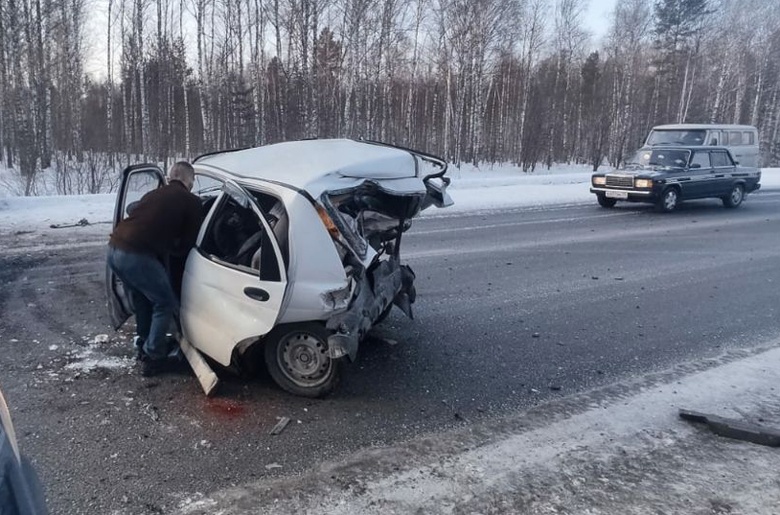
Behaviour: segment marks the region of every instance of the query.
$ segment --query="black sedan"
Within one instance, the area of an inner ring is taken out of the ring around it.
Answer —
[[[658,210],[664,212],[673,211],[681,201],[706,198],[721,198],[725,207],[734,208],[740,205],[747,194],[759,190],[761,173],[759,169],[738,166],[727,149],[720,147],[704,147],[664,146],[640,150],[629,164],[614,172],[593,174],[590,191],[595,194],[600,205],[606,208],[614,207],[617,201],[646,202],[655,204]]]

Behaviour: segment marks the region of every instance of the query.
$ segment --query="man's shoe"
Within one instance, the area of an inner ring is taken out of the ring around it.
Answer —
[[[170,364],[167,358],[159,359],[153,359],[147,356],[141,363],[141,375],[145,377],[151,377],[165,372],[170,370]]]
[[[148,358],[143,350],[145,340],[138,336],[135,336],[133,341],[135,350],[135,359],[138,361],[143,361]]]

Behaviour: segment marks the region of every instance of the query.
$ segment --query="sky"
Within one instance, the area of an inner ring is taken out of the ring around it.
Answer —
[[[611,18],[611,14],[618,0],[591,0],[584,18],[584,22],[586,27],[594,37],[595,41],[601,39],[608,31]]]
[[[86,23],[86,48],[88,57],[85,63],[85,72],[93,77],[104,78],[106,71],[106,25],[108,0],[92,0],[89,4],[89,13]],[[584,26],[590,33],[592,37],[592,45],[596,48],[609,29],[611,14],[618,0],[589,0],[583,19]],[[185,37],[194,37],[186,27],[185,22]],[[549,0],[551,4],[556,0]]]

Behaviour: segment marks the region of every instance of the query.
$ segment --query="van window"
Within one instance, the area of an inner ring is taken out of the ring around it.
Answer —
[[[720,167],[733,166],[733,162],[727,153],[722,151],[716,151],[712,153],[712,165],[715,167]]]
[[[716,146],[720,144],[723,144],[723,142],[720,138],[720,131],[714,130],[710,132],[709,141],[708,145]]]
[[[647,141],[647,145],[672,144],[697,145],[703,145],[706,137],[706,130],[652,130]]]
[[[751,131],[745,131],[743,134],[743,143],[746,145],[755,145],[754,133]]]
[[[729,134],[729,145],[732,146],[739,146],[743,145],[742,134],[742,132],[738,131],[730,131]]]

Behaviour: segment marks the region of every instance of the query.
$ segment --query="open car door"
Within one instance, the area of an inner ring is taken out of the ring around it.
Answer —
[[[151,164],[142,164],[128,167],[123,172],[117,196],[112,227],[113,230],[132,210],[135,204],[147,193],[165,184],[165,175],[159,167]],[[107,265],[105,281],[109,313],[114,330],[118,329],[123,325],[133,312],[132,307],[121,281]]]
[[[273,330],[282,308],[287,284],[286,269],[280,248],[267,216],[248,192],[232,181],[226,181],[222,192],[204,223],[195,248],[190,251],[185,267],[181,299],[181,319],[184,335],[196,348],[225,366],[230,364],[235,345],[244,340],[262,336]]]

